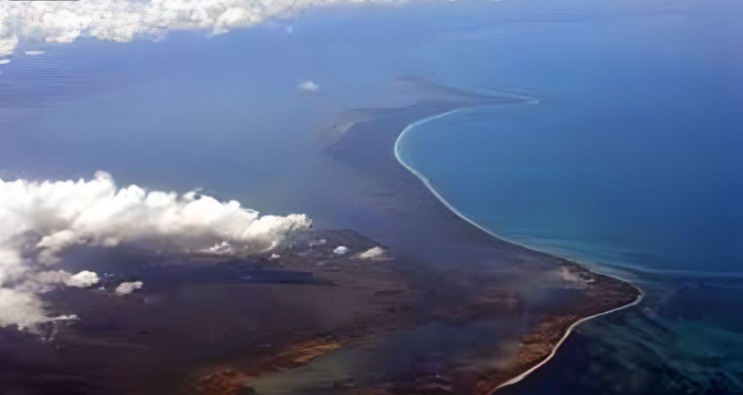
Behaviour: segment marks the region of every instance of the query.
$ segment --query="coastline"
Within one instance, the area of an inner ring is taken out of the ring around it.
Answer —
[[[498,390],[518,383],[525,379],[530,375],[549,362],[557,353],[557,352],[562,345],[579,325],[583,323],[599,317],[607,315],[632,307],[640,303],[646,294],[640,288],[631,284],[639,293],[635,300],[627,304],[606,311],[582,318],[570,325],[570,326],[556,345],[552,349],[549,355],[543,360],[526,371],[517,376],[516,376],[497,386],[490,394],[497,392]],[[613,277],[618,280],[623,281],[623,280]]]
[[[189,377],[194,394],[237,393],[244,388],[267,394],[280,394],[289,389],[324,389],[338,394],[453,393],[485,395],[522,380],[548,362],[578,324],[635,305],[642,299],[641,291],[617,278],[595,273],[574,262],[503,239],[478,225],[451,206],[422,175],[400,160],[397,153],[399,139],[416,126],[451,113],[482,106],[533,104],[537,101],[500,101],[497,97],[489,101],[460,101],[423,103],[409,108],[380,110],[372,120],[355,123],[329,153],[343,166],[362,172],[352,174],[378,183],[377,190],[359,189],[348,195],[329,188],[324,196],[341,198],[334,207],[349,207],[349,198],[363,198],[362,205],[350,199],[354,212],[374,213],[375,228],[362,221],[343,222],[341,228],[358,235],[347,239],[344,233],[317,234],[313,237],[328,239],[328,244],[305,256],[306,250],[280,251],[281,260],[264,257],[263,263],[277,270],[312,272],[314,276],[332,281],[335,285],[300,285],[304,298],[295,302],[293,295],[300,291],[297,285],[273,285],[264,291],[277,295],[287,292],[282,299],[291,304],[302,303],[303,309],[332,319],[314,329],[296,328],[284,334],[257,339],[214,361],[194,366]],[[478,333],[477,359],[466,358],[474,351],[453,342],[446,348],[438,340],[401,356],[389,351],[401,334],[433,327],[462,331],[492,324],[497,330]],[[410,364],[379,376],[370,373],[378,370],[359,359],[357,369],[325,382],[322,376],[302,375],[302,371],[319,369],[345,352],[361,349],[381,349],[380,353],[369,352],[382,360],[411,360]],[[330,258],[334,245],[346,245],[360,251],[376,244],[391,252],[392,262],[334,264]],[[550,300],[550,292],[573,296],[570,303]],[[342,301],[346,315],[341,321],[334,303]],[[295,240],[296,246],[306,246],[310,240]],[[419,370],[415,366],[438,366],[432,370]]]
[[[400,139],[416,126],[461,111],[488,106],[537,104],[536,100],[500,101],[496,97],[489,101],[430,102],[401,109],[377,110],[378,117],[352,124],[345,135],[328,151],[335,159],[384,184],[384,192],[376,192],[381,198],[364,201],[364,209],[383,215],[380,235],[363,223],[347,223],[342,225],[380,242],[397,255],[403,281],[409,284],[418,301],[405,308],[406,314],[416,315],[415,324],[394,320],[383,330],[372,324],[365,330],[337,327],[331,340],[319,332],[286,347],[278,355],[291,355],[289,362],[276,365],[271,363],[252,371],[238,361],[199,371],[202,383],[219,386],[225,381],[252,387],[259,393],[282,393],[282,382],[291,382],[299,388],[331,388],[338,393],[382,394],[443,392],[485,395],[520,382],[550,361],[579,324],[638,304],[644,295],[640,289],[617,277],[594,272],[575,262],[505,239],[481,226],[449,204],[428,179],[404,162],[398,153]],[[450,354],[424,351],[412,354],[414,364],[440,364],[439,371],[400,370],[391,375],[370,379],[354,375],[332,382],[315,382],[311,377],[301,378],[301,371],[322,365],[327,359],[363,344],[374,348],[384,344],[397,333],[433,325],[475,326],[491,320],[508,323],[510,333],[481,338],[482,360],[508,361],[498,367],[480,366],[461,361],[456,348]],[[541,308],[528,302],[531,291],[539,293],[544,281],[551,282],[551,287],[573,292],[577,298],[570,306],[558,303]],[[561,286],[553,279],[563,269],[579,279],[566,281]],[[519,346],[505,353],[500,347],[509,343]],[[527,324],[521,320],[524,311],[533,316]],[[369,190],[361,190],[361,196],[368,198]],[[441,265],[451,259],[455,265]]]
[[[491,231],[470,218],[460,211],[444,198],[429,179],[406,162],[400,153],[400,143],[410,131],[419,126],[463,111],[501,105],[499,104],[485,104],[483,105],[465,106],[421,119],[410,124],[400,133],[393,147],[394,156],[401,165],[420,180],[425,186],[446,208],[463,220],[491,236],[502,241],[537,252],[552,255],[549,251],[542,251],[514,240],[509,239]],[[555,356],[562,345],[579,325],[593,319],[611,314],[634,306],[640,303],[645,295],[644,291],[640,288],[626,280],[619,277],[602,273],[601,275],[612,278],[632,286],[639,293],[634,301],[602,312],[581,318],[571,324],[551,351],[548,356],[524,372],[507,380],[488,392],[489,395],[494,393],[503,388],[520,382],[546,364]],[[540,103],[537,99],[522,104],[532,105]]]

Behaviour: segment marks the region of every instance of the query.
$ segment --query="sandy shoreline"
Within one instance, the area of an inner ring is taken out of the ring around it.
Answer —
[[[583,301],[575,308],[559,313],[547,313],[541,318],[535,320],[535,329],[522,334],[522,346],[512,355],[512,361],[493,371],[474,367],[464,369],[460,366],[449,372],[403,374],[399,377],[368,382],[361,380],[339,381],[331,385],[332,393],[375,394],[410,393],[429,393],[434,390],[442,393],[489,394],[499,389],[519,382],[548,362],[576,327],[585,321],[636,305],[642,298],[641,291],[619,279],[592,272],[573,262],[505,240],[490,232],[460,213],[445,200],[425,177],[409,166],[398,156],[399,140],[414,126],[463,110],[462,106],[451,109],[452,104],[445,104],[444,110],[407,123],[403,131],[392,134],[393,130],[380,140],[374,140],[381,146],[385,141],[392,142],[394,165],[421,181],[424,189],[405,182],[403,189],[410,188],[412,195],[400,191],[399,183],[393,186],[394,196],[403,202],[414,196],[419,203],[423,193],[433,196],[443,210],[434,205],[429,210],[453,213],[456,219],[437,220],[438,224],[463,222],[477,233],[453,230],[457,234],[464,234],[463,245],[497,242],[495,250],[519,256],[524,254],[539,262],[538,267],[549,266],[567,271],[584,280],[578,293]],[[447,274],[454,283],[461,282],[471,295],[454,303],[448,300],[428,302],[430,311],[415,310],[420,317],[415,325],[422,326],[429,322],[453,322],[457,325],[471,325],[493,316],[508,316],[523,303],[522,297],[509,291],[509,285],[492,287],[488,282],[467,280],[473,270],[486,278],[497,274],[488,274],[491,268],[475,265]],[[332,348],[303,347],[307,342],[300,342],[283,353],[297,356],[295,367],[311,364],[326,353],[362,343],[369,345],[384,340],[387,334],[404,329],[393,325],[383,332],[376,331],[372,326],[355,335],[352,341],[342,340]],[[368,132],[380,130],[369,120],[350,127],[340,144],[349,144],[336,151],[342,154],[350,152],[351,163],[359,164],[357,155],[352,155],[354,148],[362,146],[368,151],[369,147],[352,139],[361,135],[371,136]],[[295,380],[290,371],[278,372],[271,368],[259,376],[270,380],[259,379],[259,383],[269,383]],[[456,288],[443,283],[436,289],[428,289],[421,282],[409,284],[425,300],[430,293],[452,288],[456,294]],[[395,168],[386,166],[386,162],[373,154],[368,160],[375,166],[380,166],[386,171],[374,175],[397,174]],[[505,104],[537,104],[533,99],[518,103],[481,103],[482,106]],[[255,393],[260,393],[267,384],[259,384]],[[480,372],[475,374],[476,378],[467,377],[473,369]],[[251,388],[256,376],[246,380]],[[399,179],[401,174],[381,179]],[[336,333],[343,340],[343,331],[339,329]],[[358,127],[370,129],[359,132]],[[481,240],[478,233],[487,237]],[[366,229],[361,229],[362,234],[367,234]],[[398,259],[398,265],[405,262]]]
[[[444,198],[429,179],[406,162],[400,152],[400,143],[410,131],[419,126],[463,111],[499,105],[486,105],[466,106],[421,119],[410,124],[400,133],[393,148],[395,156],[399,163],[419,179],[425,186],[445,207],[470,224],[495,238],[532,250],[548,254],[550,252],[539,251],[531,247],[490,231],[465,215]],[[602,312],[581,318],[570,325],[548,356],[524,372],[500,384],[488,394],[494,393],[500,389],[517,383],[525,379],[551,360],[576,327],[583,323],[639,304],[644,296],[644,292],[639,287],[631,285],[637,290],[638,294],[635,300],[624,305]],[[540,102],[535,99],[527,100],[521,105],[535,105]],[[604,274],[604,276],[611,277],[619,281],[627,282],[621,278]]]
[[[574,292],[579,301],[574,306],[536,307],[531,329],[521,332],[517,325],[499,343],[520,339],[521,347],[504,355],[500,352],[484,352],[482,359],[511,359],[496,369],[463,365],[455,360],[439,363],[453,365],[434,372],[402,372],[396,377],[366,381],[358,379],[331,385],[334,393],[372,394],[429,392],[487,394],[522,380],[548,362],[578,324],[638,304],[642,297],[641,291],[619,279],[592,272],[573,262],[504,239],[483,228],[450,205],[427,179],[403,161],[399,154],[399,141],[415,126],[470,108],[497,105],[532,105],[538,102],[530,98],[485,100],[479,95],[476,100],[423,104],[409,108],[374,111],[378,116],[353,124],[329,152],[336,161],[368,175],[382,186],[377,194],[380,200],[367,201],[368,191],[363,191],[363,205],[370,206],[378,221],[385,224],[379,228],[353,224],[349,227],[385,244],[390,244],[405,265],[411,285],[427,304],[416,306],[419,326],[434,322],[476,326],[489,320],[516,321],[512,316],[528,306],[530,297],[518,290],[522,281],[533,282],[537,289],[542,281],[553,281],[553,287],[566,287],[552,280],[555,271],[567,270],[586,281]],[[387,335],[376,333],[371,326],[362,338],[384,343]],[[269,383],[296,380],[290,373],[278,373]],[[455,248],[450,252],[428,254],[432,244],[440,248]],[[313,359],[324,354],[309,350],[311,357],[302,361],[311,365]],[[449,267],[448,260],[466,260],[468,264]],[[303,353],[301,344],[291,352]],[[524,280],[501,280],[513,276]],[[354,346],[350,343],[343,342],[342,347]],[[416,182],[407,182],[410,175]]]
[[[644,293],[641,289],[636,287],[639,293],[639,294],[635,300],[625,305],[614,308],[606,311],[582,318],[570,325],[568,329],[557,344],[553,347],[551,352],[548,357],[532,367],[528,370],[514,377],[499,385],[492,391],[490,393],[494,393],[500,389],[520,382],[536,371],[551,360],[565,341],[570,336],[574,329],[581,324],[590,320],[616,312],[636,305],[640,303],[644,297]]]
[[[19,331],[0,331],[0,381],[12,389],[43,393],[54,387],[58,394],[280,394],[309,390],[325,394],[485,394],[526,377],[548,361],[578,324],[638,302],[638,290],[622,281],[590,271],[570,261],[499,239],[456,211],[395,155],[395,146],[404,131],[433,117],[475,105],[514,105],[531,103],[526,99],[498,98],[422,103],[408,108],[370,111],[375,116],[352,126],[342,138],[321,155],[326,159],[307,171],[308,181],[291,189],[299,197],[323,202],[327,210],[312,215],[337,225],[300,234],[268,255],[225,261],[208,257],[137,255],[136,251],[115,248],[72,260],[106,260],[115,276],[106,281],[139,280],[148,286],[125,298],[113,297],[104,289],[68,289],[49,294],[50,308],[74,312],[82,318],[74,324],[57,327],[53,343]],[[386,252],[383,260],[366,260],[360,254],[378,246]],[[305,369],[327,373],[326,366],[344,366],[340,375],[300,374]],[[338,255],[333,251],[340,246],[348,247],[348,255]],[[21,374],[26,368],[36,371],[34,378]],[[67,388],[58,389],[60,377],[64,378]],[[338,354],[348,359],[333,362]]]

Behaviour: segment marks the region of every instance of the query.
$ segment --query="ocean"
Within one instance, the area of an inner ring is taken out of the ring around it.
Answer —
[[[740,4],[718,1],[703,7],[671,2],[655,13],[613,13],[613,17],[563,23],[554,20],[539,24],[518,24],[506,34],[481,34],[478,47],[459,50],[501,54],[498,59],[488,58],[490,84],[466,82],[481,91],[501,89],[535,99],[532,105],[468,107],[412,126],[398,141],[397,153],[402,162],[422,175],[450,206],[470,221],[510,241],[591,264],[600,264],[599,270],[618,272],[644,288],[650,295],[642,306],[584,325],[549,365],[503,393],[556,394],[610,394],[743,393],[743,316],[740,301],[743,296],[743,211],[739,205],[743,198],[743,115],[739,111],[743,98],[743,57],[736,46],[743,34],[731,15],[740,15]]]
[[[402,161],[423,174],[456,211],[489,231],[510,240],[617,272],[641,286],[648,295],[641,306],[581,325],[548,365],[503,393],[554,394],[614,394],[743,393],[743,212],[738,205],[743,199],[743,116],[739,110],[743,99],[742,5],[734,0],[576,1],[517,0],[498,2],[461,2],[320,8],[258,27],[206,39],[203,34],[176,32],[162,42],[119,44],[84,41],[47,48],[46,56],[14,59],[0,77],[3,110],[0,114],[0,174],[8,178],[55,179],[90,177],[97,170],[108,170],[123,185],[134,183],[150,188],[183,191],[196,189],[272,213],[307,212],[321,228],[345,226],[364,204],[344,201],[346,190],[374,190],[374,181],[358,180],[354,171],[316,164],[329,139],[325,132],[342,123],[337,114],[358,109],[399,108],[430,99],[431,91],[409,82],[422,80],[483,94],[506,92],[535,101],[529,105],[468,108],[414,126],[398,143]],[[310,93],[296,88],[305,80],[316,81],[320,90]],[[315,169],[333,169],[318,180]],[[324,199],[327,194],[348,205]]]

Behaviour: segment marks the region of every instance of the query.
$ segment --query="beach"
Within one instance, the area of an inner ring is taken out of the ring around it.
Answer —
[[[350,127],[342,139],[329,148],[328,152],[334,158],[376,180],[374,198],[359,196],[347,201],[355,204],[362,214],[356,218],[353,228],[374,236],[405,260],[404,274],[412,287],[420,291],[425,303],[416,305],[422,318],[419,327],[432,323],[476,326],[480,322],[498,321],[501,326],[494,336],[503,338],[486,340],[494,349],[478,357],[500,361],[496,370],[457,361],[456,352],[442,358],[440,370],[419,372],[414,368],[383,379],[356,378],[352,380],[354,393],[426,393],[434,388],[453,393],[491,393],[503,386],[517,382],[548,361],[575,327],[586,320],[633,306],[641,300],[641,290],[621,280],[593,273],[574,263],[504,241],[476,226],[453,210],[431,189],[428,182],[401,162],[392,147],[399,141],[401,131],[432,118],[457,110],[463,105],[511,105],[534,104],[533,100],[523,102],[497,97],[493,102],[471,102],[431,103],[403,109],[376,111],[373,120],[366,119]],[[533,284],[537,292],[545,288],[579,288],[571,298],[572,305],[531,300],[527,284]],[[257,382],[258,393],[283,393],[287,388],[272,390],[271,386],[282,381],[297,381],[296,386],[323,384],[303,382],[289,371]],[[534,309],[534,316],[525,320],[522,310]],[[374,342],[385,344],[384,337]],[[569,280],[565,280],[563,271],[567,271]]]
[[[576,263],[504,241],[476,226],[448,206],[397,159],[394,148],[402,130],[420,120],[473,105],[528,105],[522,98],[471,95],[447,92],[451,101],[423,103],[406,108],[360,111],[365,121],[354,123],[339,139],[317,154],[322,158],[307,168],[308,179],[296,185],[294,195],[324,204],[312,211],[316,229],[296,233],[269,254],[231,260],[209,255],[160,255],[122,248],[72,253],[67,263],[82,268],[90,261],[105,262],[109,275],[97,289],[65,289],[45,296],[52,311],[74,311],[80,321],[50,325],[40,334],[2,332],[2,380],[9,387],[41,393],[55,387],[56,393],[155,394],[276,394],[312,391],[343,394],[429,393],[486,394],[520,380],[548,361],[576,325],[586,320],[637,303],[641,292],[621,280],[591,272]],[[112,294],[110,286],[121,281],[143,281],[144,289],[123,297]],[[37,372],[33,381],[18,372],[30,365]]]
[[[144,19],[119,17],[118,5],[88,25],[96,26],[112,17],[123,29],[74,32],[58,42],[58,18],[20,18],[18,40],[8,29],[0,69],[0,181],[8,192],[1,194],[0,297],[0,395],[122,395],[362,395],[405,394],[654,395],[743,393],[743,218],[741,76],[739,2],[535,2],[411,2],[392,7],[380,4],[284,4],[226,12],[212,32],[187,16],[207,16],[201,3],[186,6],[183,24],[142,26]],[[288,13],[229,27],[234,18],[286,8]],[[49,25],[51,37],[34,37],[37,22]],[[84,4],[68,6],[86,22]]]
[[[536,325],[530,332],[522,336],[522,344],[514,359],[519,362],[500,371],[480,382],[474,393],[489,393],[523,379],[550,359],[575,327],[584,321],[636,305],[642,300],[642,290],[617,278],[593,273],[576,264],[534,251],[510,241],[501,244],[503,239],[478,225],[447,202],[435,188],[435,184],[406,163],[401,157],[399,144],[407,132],[420,125],[465,109],[487,106],[517,106],[538,104],[537,100],[527,97],[490,97],[483,100],[483,96],[465,96],[467,100],[462,107],[457,107],[453,104],[436,103],[428,106],[438,112],[414,121],[404,127],[394,141],[394,158],[411,174],[417,177],[433,198],[438,199],[442,207],[457,215],[461,221],[486,234],[499,244],[498,253],[507,253],[524,249],[530,255],[552,264],[559,262],[556,267],[563,268],[567,267],[583,276],[592,283],[591,296],[585,304],[572,307],[573,311],[562,315],[552,316]],[[411,190],[406,193],[413,195],[418,193],[413,185],[405,183]],[[456,240],[450,233],[446,238],[451,241]],[[534,268],[521,267],[525,272]],[[467,270],[460,265],[457,270]],[[414,108],[410,112],[416,112],[420,109]],[[430,213],[421,215],[430,218]],[[464,241],[458,246],[467,245]],[[415,198],[419,201],[425,199]]]

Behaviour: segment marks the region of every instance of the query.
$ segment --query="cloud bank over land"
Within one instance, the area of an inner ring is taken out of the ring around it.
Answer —
[[[356,256],[360,259],[376,261],[379,260],[383,260],[387,259],[386,252],[383,248],[377,246],[370,249],[361,253]]]
[[[213,35],[225,33],[233,29],[253,26],[274,17],[279,17],[303,8],[338,3],[385,2],[392,3],[398,0],[82,0],[73,2],[26,2],[0,1],[0,56],[10,56],[22,42],[70,43],[78,39],[87,37],[107,41],[126,42],[139,38],[160,39],[172,30],[203,30]]]
[[[127,295],[132,293],[136,290],[143,288],[143,282],[139,281],[135,281],[133,282],[124,282],[118,285],[116,289],[115,288],[115,293],[120,296]]]
[[[24,180],[6,181],[0,179],[0,327],[15,324],[23,327],[47,320],[37,295],[60,283],[70,286],[87,287],[99,282],[95,272],[82,272],[74,275],[61,271],[49,271],[65,250],[74,246],[112,247],[122,245],[143,248],[162,253],[184,253],[203,252],[246,255],[269,251],[278,245],[289,232],[310,227],[311,221],[303,214],[293,214],[285,216],[262,215],[257,211],[244,208],[236,201],[221,202],[214,198],[191,192],[181,195],[172,192],[148,191],[136,185],[119,188],[110,175],[99,171],[91,180],[37,182]]]

